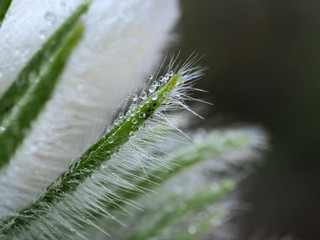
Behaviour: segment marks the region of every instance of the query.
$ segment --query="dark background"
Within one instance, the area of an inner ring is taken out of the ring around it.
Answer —
[[[197,86],[211,92],[205,98],[215,104],[207,117],[224,116],[230,121],[262,125],[270,134],[272,147],[262,166],[243,184],[249,189],[243,198],[252,205],[252,211],[240,218],[242,235],[239,239],[245,239],[258,229],[263,228],[266,232],[293,233],[300,240],[320,240],[320,162],[318,145],[320,141],[320,1],[286,0],[182,0],[181,5],[183,14],[176,31],[181,36],[179,44],[172,51],[181,50],[181,59],[186,59],[192,50],[206,55],[201,61],[201,65],[209,67],[205,77]]]

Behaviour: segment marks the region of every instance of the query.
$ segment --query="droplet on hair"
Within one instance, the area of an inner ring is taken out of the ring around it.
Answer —
[[[154,94],[152,97],[152,100],[157,100],[158,98],[158,94]]]
[[[107,138],[107,140],[109,143],[113,143],[114,141],[113,136],[112,138],[111,136]]]
[[[154,91],[158,88],[154,85],[151,85],[149,89],[149,93],[151,93],[156,92]]]
[[[138,98],[137,94],[133,94],[132,99],[133,102],[135,102],[139,99]]]
[[[50,12],[49,12],[44,15],[46,16],[44,16],[48,26],[50,26],[54,24],[56,20],[56,15],[54,13]]]
[[[139,121],[135,118],[132,118],[131,122],[134,124],[135,124]]]
[[[144,91],[142,91],[140,97],[143,101],[144,100],[147,98],[147,93]]]
[[[40,30],[39,34],[39,38],[42,40],[45,40],[46,38],[46,32],[44,30]]]
[[[167,72],[164,76],[164,81],[168,81],[170,76],[169,75]]]
[[[159,82],[161,82],[161,83],[165,81],[163,77],[164,76],[160,76],[159,78]]]
[[[140,112],[139,114],[139,118],[143,119],[144,117],[145,119],[146,115],[144,112]]]

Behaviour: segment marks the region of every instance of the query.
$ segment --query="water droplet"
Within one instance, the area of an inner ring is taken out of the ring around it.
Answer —
[[[41,40],[45,40],[46,38],[46,32],[43,30],[42,29],[39,33],[39,37]]]
[[[164,81],[168,81],[169,79],[169,74],[167,72],[164,77]]]
[[[139,114],[139,118],[145,118],[146,116],[147,115],[143,112],[140,112]]]
[[[174,74],[173,70],[172,72],[171,70],[169,73],[169,77],[170,75],[172,77]]]
[[[114,141],[114,140],[111,136],[107,138],[107,140],[109,143],[113,143]]]
[[[153,75],[149,75],[148,78],[150,80],[154,79],[153,78]]]
[[[159,82],[164,82],[164,80],[163,76],[160,76],[159,78]]]
[[[135,124],[139,121],[135,118],[132,118],[131,122],[134,124]]]
[[[134,131],[130,131],[129,136],[133,136],[134,135]]]
[[[45,14],[45,19],[47,23],[48,26],[50,26],[55,23],[56,19],[56,18],[55,14],[54,14],[50,12],[49,12]]]
[[[154,94],[152,97],[152,100],[157,100],[158,98],[158,94]]]
[[[137,104],[136,103],[132,103],[130,106],[130,110],[134,110],[137,106]]]
[[[133,94],[132,101],[135,102],[139,99],[138,98],[137,94]]]
[[[163,93],[164,97],[169,97],[170,93],[167,91]]]
[[[124,116],[124,113],[122,112],[120,112],[118,116],[118,120],[122,120]]]
[[[2,126],[0,126],[0,132],[2,132],[6,130],[6,128]]]
[[[151,93],[156,92],[154,91],[158,88],[154,85],[151,85],[149,89],[149,93]]]
[[[140,97],[143,101],[144,100],[147,98],[147,93],[144,91],[142,91]]]
[[[156,81],[154,81],[153,84],[154,86],[159,87],[161,85],[160,82]]]

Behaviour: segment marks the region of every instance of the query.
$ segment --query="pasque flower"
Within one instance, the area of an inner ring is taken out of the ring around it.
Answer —
[[[179,16],[177,0],[129,0],[125,1],[107,0],[95,0],[90,3],[77,0],[54,1],[13,1],[0,29],[0,80],[0,152],[0,238],[11,239],[99,239],[112,236],[118,239],[171,239],[174,235],[181,239],[192,239],[198,237],[209,228],[218,226],[225,215],[227,204],[220,199],[232,190],[244,172],[234,173],[233,165],[238,170],[248,160],[258,155],[255,149],[264,146],[264,136],[259,130],[246,128],[207,132],[186,130],[187,134],[179,129],[189,124],[186,115],[171,113],[182,109],[198,115],[185,104],[188,100],[196,101],[191,95],[196,80],[203,76],[203,69],[197,66],[197,58],[193,55],[182,65],[177,58],[172,58],[167,67],[155,68],[167,43],[172,40],[171,31]],[[162,183],[156,190],[160,197],[144,196]],[[152,71],[146,84],[142,81]],[[143,206],[147,213],[140,213]],[[119,112],[113,121],[114,112]],[[217,178],[212,175],[219,173]]]
[[[121,2],[114,0],[94,0],[87,14],[82,17],[85,30],[83,38],[73,53],[67,67],[53,96],[39,117],[32,124],[37,127],[32,130],[0,177],[0,217],[6,214],[6,209],[20,209],[26,206],[37,193],[56,178],[58,172],[64,169],[85,149],[99,138],[102,129],[111,119],[121,100],[127,96],[130,90],[134,90],[143,77],[152,70],[161,55],[161,51],[170,39],[170,32],[179,15],[177,0],[153,1],[132,0]],[[0,40],[1,52],[0,56],[1,86],[2,92],[10,84],[29,58],[40,48],[43,43],[74,10],[82,1],[77,0],[61,1],[37,1],[13,1],[0,31]]]

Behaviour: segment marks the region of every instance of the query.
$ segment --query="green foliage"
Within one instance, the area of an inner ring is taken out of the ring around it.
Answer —
[[[184,196],[174,200],[170,199],[173,206],[171,211],[160,211],[160,216],[154,217],[154,219],[150,219],[149,223],[141,229],[139,229],[135,232],[133,232],[131,236],[126,239],[130,240],[146,240],[159,237],[163,237],[162,234],[165,234],[165,231],[171,232],[170,234],[172,239],[194,239],[195,235],[193,231],[188,232],[183,227],[179,226],[183,222],[202,211],[205,211],[207,206],[219,200],[234,188],[234,183],[230,181],[221,181],[216,189],[203,189],[202,191],[198,191],[190,197]],[[215,211],[204,218],[200,220],[198,224],[203,226],[198,228],[198,234],[201,235],[206,229],[207,222],[220,215],[220,219],[223,215],[223,212],[218,207]],[[176,229],[173,233],[172,229]]]

